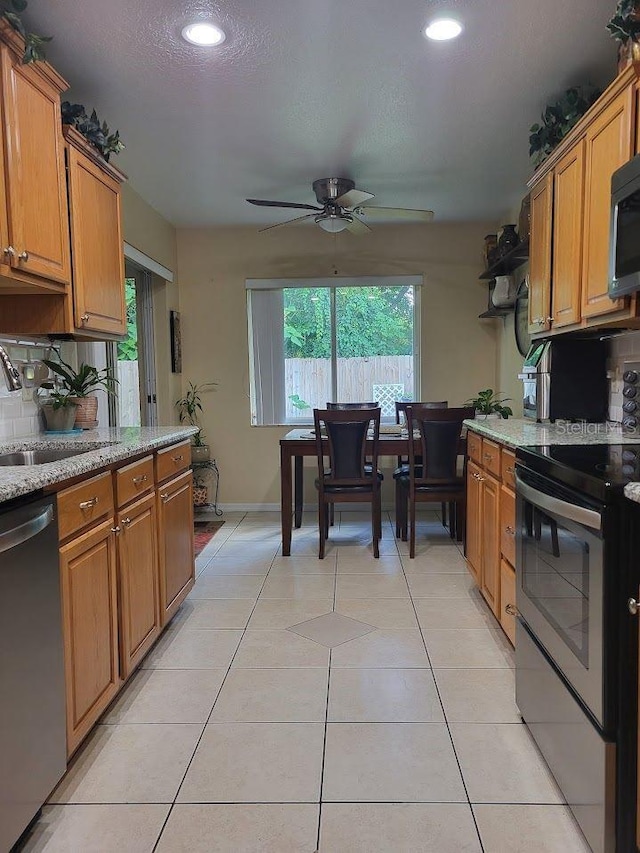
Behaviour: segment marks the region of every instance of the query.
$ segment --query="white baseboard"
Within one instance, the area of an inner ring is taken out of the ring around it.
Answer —
[[[280,503],[225,503],[219,504],[219,508],[224,512],[280,512]],[[363,512],[368,511],[370,507],[370,503],[364,502],[362,503],[354,503],[336,504],[336,510],[344,512]],[[391,502],[383,502],[382,507],[383,511],[395,511],[395,505]],[[317,512],[317,504],[305,504],[304,512]]]

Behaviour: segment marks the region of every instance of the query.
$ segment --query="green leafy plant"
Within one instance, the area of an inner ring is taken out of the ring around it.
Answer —
[[[123,341],[118,342],[117,347],[117,357],[118,361],[138,361],[137,324],[137,311],[135,279],[125,278],[125,295],[127,326],[127,338]]]
[[[43,359],[43,363],[55,374],[54,380],[42,383],[41,387],[51,391],[51,397],[58,399],[63,396],[80,397],[88,397],[94,390],[103,389],[109,394],[115,394],[114,385],[119,382],[108,367],[100,371],[95,367],[82,362],[77,370],[62,360],[58,361]]]
[[[298,410],[305,410],[310,408],[310,405],[296,394],[292,394],[287,398],[290,400],[293,407]]]
[[[474,406],[477,412],[486,415],[495,414],[499,414],[501,418],[506,419],[514,414],[511,408],[502,404],[511,400],[508,398],[500,398],[494,393],[493,389],[487,389],[478,392],[477,396],[466,401],[465,405]]]
[[[199,423],[199,414],[203,411],[201,395],[206,389],[216,386],[218,382],[209,382],[198,385],[189,381],[189,387],[184,397],[176,401],[175,405],[178,410],[180,423],[187,423],[198,428],[198,433],[192,437],[194,446],[205,446],[204,434]]]
[[[540,164],[557,146],[568,133],[595,102],[601,93],[597,90],[586,90],[583,88],[573,87],[566,90],[564,94],[554,103],[547,106],[542,114],[541,123],[537,123],[531,126],[529,141],[530,145],[529,152],[536,165]]]
[[[10,25],[25,40],[25,47],[22,59],[23,64],[28,64],[46,59],[44,45],[52,41],[52,37],[39,35],[27,31],[20,17],[27,7],[27,0],[0,0],[0,17],[7,21]]]
[[[73,104],[68,101],[63,101],[61,105],[62,119],[63,123],[75,127],[90,143],[96,147],[105,160],[109,162],[110,154],[118,154],[126,147],[120,139],[119,130],[112,134],[106,122],[100,122],[95,109],[88,115],[83,104]]]
[[[620,0],[617,5],[615,13],[607,25],[607,28],[614,39],[619,42],[625,44],[629,41],[637,42],[640,38],[640,5],[637,0]]]

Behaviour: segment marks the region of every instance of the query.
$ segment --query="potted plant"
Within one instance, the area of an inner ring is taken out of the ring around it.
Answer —
[[[46,382],[39,387],[49,389],[49,393],[45,398],[36,394],[36,398],[45,421],[47,431],[56,432],[69,432],[73,430],[76,416],[77,404],[73,401],[68,393],[59,389],[54,382]]]
[[[218,384],[214,382],[209,382],[198,385],[189,381],[189,387],[184,397],[178,400],[175,404],[178,410],[180,423],[185,423],[197,427],[198,431],[192,438],[192,461],[197,462],[205,462],[210,460],[210,448],[206,441],[201,427],[199,423],[199,415],[203,410],[201,398],[201,394],[207,389]]]
[[[640,2],[636,0],[619,0],[614,14],[607,25],[610,34],[619,43],[618,54],[618,71],[620,72],[632,62],[640,62]]]
[[[115,394],[114,386],[118,381],[108,367],[100,371],[95,367],[82,362],[77,370],[62,360],[58,361],[43,359],[44,364],[56,375],[57,387],[61,387],[68,397],[70,403],[76,406],[75,413],[75,426],[84,429],[92,429],[98,426],[97,416],[98,400],[93,392],[99,388],[110,394]],[[56,389],[56,382],[46,382],[40,387]]]
[[[508,402],[510,398],[500,398],[494,393],[493,389],[487,389],[478,392],[477,396],[466,401],[465,405],[474,405],[476,412],[476,417],[481,416],[485,419],[490,419],[499,418],[506,419],[514,414],[511,408],[502,404]]]
[[[555,103],[547,105],[541,117],[541,123],[537,123],[531,126],[529,141],[530,145],[529,154],[533,158],[535,166],[540,165],[543,161],[556,147],[595,102],[601,93],[597,90],[586,91],[582,88],[570,87]]]

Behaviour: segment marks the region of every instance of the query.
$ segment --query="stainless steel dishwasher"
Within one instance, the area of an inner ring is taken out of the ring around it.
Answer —
[[[66,769],[65,697],[57,522],[53,497],[33,500],[15,501],[0,508],[0,853],[8,852],[31,822]]]

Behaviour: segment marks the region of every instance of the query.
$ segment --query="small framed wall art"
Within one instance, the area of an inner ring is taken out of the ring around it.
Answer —
[[[171,351],[171,367],[172,373],[182,373],[182,345],[181,336],[180,313],[176,311],[170,310],[170,329]]]

